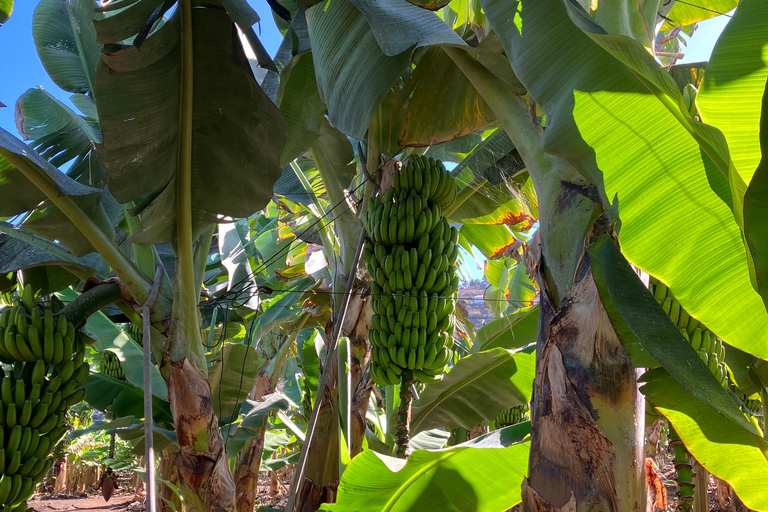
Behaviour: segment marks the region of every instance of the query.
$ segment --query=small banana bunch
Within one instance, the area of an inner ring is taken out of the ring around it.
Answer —
[[[744,412],[748,413],[754,416],[757,415],[761,415],[762,411],[762,403],[759,397],[753,399],[749,397],[737,387],[733,386],[734,392],[741,402],[743,403],[745,411]]]
[[[21,301],[3,310],[0,316],[0,359],[8,365],[0,368],[0,479],[0,510],[5,511],[19,506],[31,497],[35,486],[51,468],[54,459],[48,456],[51,450],[66,433],[65,410],[84,399],[85,390],[79,388],[88,376],[89,368],[84,359],[85,342],[81,334],[61,315],[55,321],[51,309],[42,310],[35,303],[31,287],[27,286],[21,293]]]
[[[395,177],[393,186],[384,193],[383,201],[373,201],[364,219],[366,230],[369,235],[365,248],[369,274],[374,280],[371,286],[373,314],[369,336],[372,347],[371,374],[378,385],[393,385],[399,382],[404,371],[411,371],[415,379],[421,382],[429,382],[442,373],[450,358],[454,325],[454,302],[459,282],[454,270],[459,251],[457,229],[450,226],[442,214],[442,209],[452,204],[457,194],[454,180],[439,161],[415,155]]]
[[[121,364],[117,356],[112,351],[104,351],[102,360],[99,365],[98,370],[100,373],[119,380],[126,380]]]
[[[494,421],[496,428],[502,428],[529,420],[529,406],[525,404],[510,408],[502,412]]]
[[[141,328],[135,324],[131,323],[124,324],[124,332],[140,345],[143,346],[143,333]]]
[[[727,386],[728,378],[728,372],[724,361],[725,351],[722,341],[696,319],[690,316],[675,298],[667,286],[651,276],[650,281],[650,290],[657,301],[681,331],[683,335],[697,352],[700,357],[723,387]]]

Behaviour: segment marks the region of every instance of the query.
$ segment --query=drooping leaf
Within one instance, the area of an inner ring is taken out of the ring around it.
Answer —
[[[78,269],[78,273],[81,277],[103,275],[107,272],[108,266],[101,257],[92,254],[78,259],[64,247],[60,245],[5,222],[0,222],[0,251],[0,275],[26,268],[51,265],[64,266]]]
[[[641,391],[652,405],[666,417],[679,435],[689,452],[707,471],[729,483],[742,501],[748,508],[758,511],[768,511],[768,461],[757,444],[766,441],[734,427],[732,422],[689,394],[680,384],[662,369],[657,369],[646,373],[642,379],[645,384],[641,387]]]
[[[191,121],[192,151],[191,155],[193,232],[199,233],[220,215],[244,218],[266,205],[272,196],[272,186],[279,176],[279,155],[285,142],[285,123],[277,109],[261,90],[252,74],[232,20],[220,9],[200,7],[192,9],[193,71],[193,116]],[[118,46],[106,53],[96,72],[96,98],[104,141],[98,152],[107,170],[109,189],[121,203],[139,199],[148,194],[158,197],[143,215],[143,231],[134,237],[134,242],[142,244],[170,241],[175,235],[177,151],[180,143],[181,81],[182,67],[180,13],[178,8],[168,21],[146,39],[141,49]],[[98,23],[99,39],[112,43],[125,39],[103,31]]]
[[[483,352],[498,347],[510,350],[522,348],[536,342],[538,333],[539,313],[539,305],[520,310],[492,321],[478,329],[472,348],[471,353]]]
[[[85,197],[91,195],[100,194],[101,190],[91,187],[84,186],[69,178],[44,159],[33,150],[6,131],[0,130],[0,154],[4,157],[11,154],[24,159],[36,168],[37,172],[49,183],[55,187],[60,195]],[[0,193],[3,199],[0,203],[0,216],[13,216],[33,209],[47,197],[35,186],[12,164],[5,158],[0,158]]]
[[[42,89],[28,89],[16,102],[16,124],[24,140],[33,140],[32,147],[43,157],[47,159],[54,165],[59,166],[77,157],[86,155],[95,143],[101,143],[101,133],[96,120],[83,118]]]
[[[656,78],[658,68],[638,53],[627,54],[624,63],[619,61],[574,24],[560,0],[523,1],[519,14],[517,4],[495,0],[483,0],[484,9],[495,31],[500,35],[515,72],[535,100],[549,111],[542,144],[551,153],[567,157],[593,184],[605,183],[605,200],[618,196],[621,223],[620,240],[623,253],[631,262],[667,284],[688,312],[727,342],[755,355],[767,355],[768,315],[751,285],[744,245],[738,225],[733,220],[731,188],[726,178],[702,149],[683,123],[673,113],[675,104],[655,95],[627,66],[634,65]],[[722,308],[711,296],[740,296],[740,308]],[[677,247],[673,256],[660,248]],[[555,38],[551,27],[557,27]]]
[[[100,60],[101,46],[96,40],[96,33],[92,19],[94,15],[94,2],[87,0],[43,0],[36,7],[33,18],[32,31],[37,51],[41,62],[52,80],[64,90],[75,93],[93,93],[93,79],[96,67]],[[98,14],[96,20],[103,18],[103,14]]]
[[[422,8],[434,11],[438,10],[444,7],[449,4],[451,0],[408,0],[409,2]]]
[[[327,5],[323,4],[316,5],[306,11],[317,83],[323,102],[327,105],[330,123],[347,135],[360,139],[364,137],[373,114],[396,81],[407,69],[409,57],[404,53],[394,56],[387,56],[380,48],[372,31],[362,14],[348,0],[341,0]],[[374,69],[376,73],[369,73],[368,69]]]
[[[520,442],[526,433],[519,428],[507,435],[499,431],[484,438],[447,449],[434,451],[419,450],[412,453],[407,460],[398,459],[366,450],[354,458],[343,474],[335,504],[324,504],[319,510],[340,512],[365,510],[370,511],[413,510],[463,510],[479,512],[496,512],[509,509],[521,500],[521,483],[527,473],[529,444]]]
[[[603,239],[590,248],[593,275],[601,298],[616,333],[636,366],[647,367],[662,366],[686,391],[721,415],[748,432],[754,432],[754,427],[750,424],[707,366],[643,284],[611,239]]]
[[[507,408],[528,403],[531,397],[533,379],[535,371],[535,354],[516,353],[500,348],[495,348],[490,350],[463,357],[442,380],[428,385],[414,406],[412,414],[411,434],[437,427],[450,429],[460,427],[471,429],[485,420],[491,420]]]
[[[398,143],[403,146],[429,146],[456,139],[482,129],[495,120],[493,113],[474,87],[443,50],[438,47],[427,48],[421,57],[411,79],[414,83],[403,92],[411,93],[398,136]],[[443,108],[448,104],[451,108]]]

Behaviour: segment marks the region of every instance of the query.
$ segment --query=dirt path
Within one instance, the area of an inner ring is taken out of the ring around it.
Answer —
[[[99,495],[86,498],[66,499],[45,499],[41,500],[36,497],[31,500],[28,505],[37,512],[57,512],[81,510],[91,512],[121,512],[130,507],[134,503],[133,498],[133,493],[129,495],[113,496],[108,503]]]

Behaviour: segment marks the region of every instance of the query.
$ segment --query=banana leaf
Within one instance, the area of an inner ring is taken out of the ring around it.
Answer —
[[[342,475],[335,504],[323,504],[319,510],[340,512],[344,511],[437,510],[471,510],[477,512],[496,512],[511,508],[521,500],[521,483],[527,472],[529,444],[521,442],[530,430],[530,424],[520,424],[451,448],[433,451],[419,450],[413,452],[408,459],[398,459],[366,450],[354,458]]]
[[[427,385],[420,397],[415,403],[412,410],[411,433],[415,434],[428,429],[440,427],[451,429],[461,427],[469,429],[473,428],[485,420],[490,421],[507,408],[528,403],[531,397],[533,379],[535,371],[535,354],[516,353],[500,348],[496,348],[470,355],[461,359],[442,380]]]

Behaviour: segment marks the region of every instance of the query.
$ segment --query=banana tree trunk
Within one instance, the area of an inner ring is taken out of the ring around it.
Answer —
[[[601,301],[590,270],[590,260],[584,242],[605,232],[608,225],[605,215],[585,215],[589,211],[600,212],[596,189],[565,174],[540,180],[537,187],[542,211],[541,254],[537,263],[537,277],[542,291],[537,349],[537,364],[532,411],[532,436],[528,478],[523,482],[523,500],[525,512],[584,511],[642,512],[647,507],[644,480],[644,410],[637,384],[637,374],[610,323]],[[557,230],[567,224],[568,229],[583,234],[567,246]]]
[[[345,330],[349,335],[351,346],[351,361],[350,366],[353,394],[351,399],[350,436],[350,450],[352,458],[361,452],[367,426],[367,414],[373,383],[367,370],[369,364],[368,333],[373,312],[369,295],[362,297],[358,294],[363,290],[357,289],[349,304],[348,319],[350,315],[354,321],[353,325],[345,326]]]
[[[306,464],[303,481],[296,483],[296,495],[294,507],[295,512],[315,512],[322,503],[334,503],[339,482],[340,448],[339,438],[340,420],[340,412],[337,359],[335,357],[329,368],[321,368],[322,372],[330,372],[327,386],[318,393],[317,399],[321,401],[319,408],[313,442],[307,447]],[[331,335],[331,330],[327,329],[327,340]]]
[[[159,453],[159,473],[162,480],[169,482],[174,485],[178,485],[178,478],[176,470],[175,459],[174,446],[172,445]],[[158,497],[157,510],[165,512],[174,512],[182,510],[182,505],[179,498],[172,488],[161,482]]]
[[[640,512],[645,510],[644,427],[644,403],[638,391],[636,372],[610,323],[600,299],[591,273],[586,244],[593,238],[610,230],[599,192],[569,161],[543,151],[543,128],[533,121],[527,103],[467,53],[455,48],[445,50],[464,73],[494,112],[526,164],[539,200],[540,228],[537,234],[539,243],[534,249],[535,272],[541,289],[540,319],[537,346],[537,364],[532,407],[532,435],[528,477],[522,485],[523,509],[527,512],[584,511]]]
[[[238,512],[250,512],[254,511],[257,492],[259,471],[263,452],[267,418],[265,417],[261,427],[254,438],[248,440],[238,455],[235,465],[234,475],[236,492],[236,506]],[[260,372],[257,378],[257,382],[251,395],[252,400],[261,400],[265,396],[273,391],[269,378],[265,372]]]
[[[222,512],[235,510],[235,488],[217,418],[212,407],[212,396],[209,382],[200,370],[189,359],[183,359],[178,362],[168,362],[168,388],[170,404],[180,451],[176,458],[179,482],[184,498],[186,512]]]

